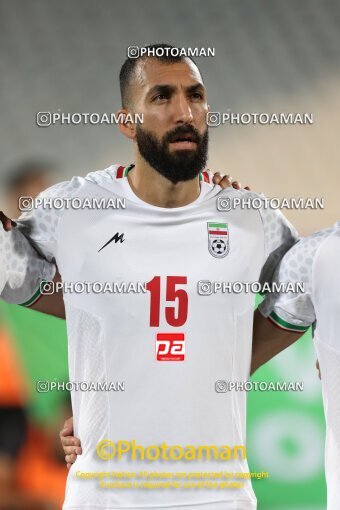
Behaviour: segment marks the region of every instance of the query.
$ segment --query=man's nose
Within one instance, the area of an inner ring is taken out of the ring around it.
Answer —
[[[193,119],[192,111],[189,103],[186,97],[180,96],[179,96],[176,102],[175,107],[175,122],[178,123],[192,123]]]

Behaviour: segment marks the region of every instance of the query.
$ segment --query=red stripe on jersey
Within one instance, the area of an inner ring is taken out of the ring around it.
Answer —
[[[209,230],[209,234],[216,235],[226,235],[227,237],[228,233],[229,232],[221,231]]]
[[[119,166],[118,170],[117,168],[116,178],[122,178],[123,176],[124,168],[126,167],[122,166]]]
[[[171,339],[176,340],[184,340],[184,333],[158,333],[156,334],[157,340],[167,340]]]
[[[209,175],[207,171],[203,171],[202,173],[203,179],[204,181],[209,183],[210,182]]]

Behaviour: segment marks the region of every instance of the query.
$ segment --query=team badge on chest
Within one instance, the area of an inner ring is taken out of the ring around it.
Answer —
[[[228,223],[217,223],[207,222],[208,234],[208,247],[209,251],[214,257],[221,258],[226,256],[229,252],[229,238]]]

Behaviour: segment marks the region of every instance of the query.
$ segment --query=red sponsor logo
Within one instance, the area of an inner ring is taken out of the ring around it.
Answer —
[[[185,361],[185,338],[184,333],[156,333],[156,361]]]

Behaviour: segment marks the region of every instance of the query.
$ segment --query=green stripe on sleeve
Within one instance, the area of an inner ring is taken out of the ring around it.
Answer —
[[[291,331],[300,332],[304,332],[308,330],[310,326],[300,326],[291,324],[287,322],[280,317],[279,317],[273,310],[269,316],[269,318],[279,326],[284,329]]]
[[[18,304],[21,306],[28,307],[35,303],[36,302],[42,293],[41,290],[45,283],[50,283],[48,282],[44,280],[43,279],[38,288],[31,298],[23,303]]]

